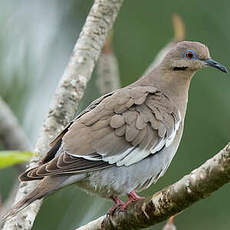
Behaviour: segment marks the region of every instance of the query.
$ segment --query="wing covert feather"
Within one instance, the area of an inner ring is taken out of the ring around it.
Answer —
[[[26,176],[35,179],[43,177],[47,175],[53,175],[67,173],[76,173],[87,172],[113,166],[128,166],[138,162],[152,154],[155,154],[166,146],[170,145],[174,138],[178,129],[181,120],[179,111],[173,102],[166,95],[155,88],[150,86],[138,86],[134,87],[127,87],[106,95],[96,100],[80,114],[77,117],[64,131],[64,135],[60,134],[54,143],[58,143],[61,136],[62,140],[60,150],[53,159],[34,169],[28,171],[20,178],[26,180]]]
[[[70,127],[68,132],[63,136],[63,150],[76,157],[82,157],[91,160],[95,160],[87,155],[95,152],[102,156],[99,160],[111,163],[115,163],[120,166],[125,165],[127,166],[135,163],[143,159],[149,155],[157,152],[167,144],[172,137],[177,131],[175,123],[180,122],[179,116],[179,112],[174,103],[164,94],[153,87],[149,86],[136,86],[138,87],[120,89],[110,96],[102,100],[100,104],[74,122],[82,125],[82,132],[77,132],[81,129],[77,129],[74,124]],[[84,146],[85,142],[91,149],[87,149],[89,154],[85,151],[80,151],[74,146]],[[87,141],[84,142],[80,136],[85,136],[83,130],[87,130]],[[131,151],[133,146],[136,150]]]

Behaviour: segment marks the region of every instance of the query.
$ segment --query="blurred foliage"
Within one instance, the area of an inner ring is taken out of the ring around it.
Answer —
[[[17,164],[25,162],[30,160],[30,159],[33,155],[33,153],[31,152],[12,151],[0,151],[0,169],[3,168],[11,166]]]
[[[16,114],[30,139],[33,144],[39,133],[40,128],[59,78],[62,74],[71,54],[74,44],[87,15],[93,0],[74,0],[60,1],[56,0],[44,1],[26,1],[0,0],[0,25],[1,29],[0,40],[0,94],[9,104]],[[170,17],[177,12],[183,19],[186,26],[186,39],[200,41],[206,44],[210,49],[212,57],[228,67],[230,48],[229,44],[230,36],[230,0],[213,1],[205,0],[186,1],[182,0],[169,1],[151,0],[133,0],[125,1],[114,28],[114,41],[113,46],[119,62],[122,86],[124,86],[138,79],[152,61],[159,50],[173,38],[173,30]],[[190,95],[183,139],[178,151],[167,173],[157,183],[140,194],[146,196],[175,181],[201,164],[219,150],[229,141],[230,133],[229,125],[230,119],[229,91],[230,80],[228,76],[212,69],[206,69],[197,73],[191,84]],[[64,230],[71,230],[106,212],[112,203],[101,198],[90,196],[73,185],[52,195],[44,201],[34,225],[33,230]],[[230,186],[226,185],[208,198],[197,203],[177,216],[175,221],[177,229],[196,230],[210,229],[208,230],[228,230],[230,225],[229,212],[229,201]],[[0,171],[0,191],[5,200],[14,180],[17,176],[14,168],[8,168]],[[80,108],[86,107],[89,102],[100,95],[95,88],[95,75],[89,84]],[[158,230],[162,229],[162,223],[151,228]]]

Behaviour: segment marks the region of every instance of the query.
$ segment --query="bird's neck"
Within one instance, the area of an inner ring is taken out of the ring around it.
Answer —
[[[176,71],[169,71],[161,70],[160,68],[156,68],[148,74],[144,76],[139,80],[138,79],[137,84],[146,85],[151,85],[157,88],[167,95],[174,101],[181,113],[182,117],[184,117],[185,116],[188,98],[188,92],[190,84],[191,79],[194,74],[194,72]]]

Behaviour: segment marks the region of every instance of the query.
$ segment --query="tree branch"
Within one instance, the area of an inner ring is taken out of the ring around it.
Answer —
[[[112,48],[111,44],[112,38],[112,33],[111,31],[102,50],[102,52],[98,61],[96,69],[97,79],[97,85],[102,95],[106,94],[119,88],[120,86],[119,73],[119,69],[117,60]]]
[[[29,141],[23,130],[19,124],[18,121],[13,113],[9,107],[3,100],[0,96],[0,141],[4,148],[4,149],[11,150],[16,150],[27,151],[31,148],[29,142]],[[0,208],[0,212],[2,212],[7,209],[13,203],[15,196],[18,184],[17,180],[14,185],[13,185],[6,201],[4,201],[4,205]],[[25,168],[25,164],[19,164],[14,167],[20,172],[21,172],[26,169]]]
[[[174,14],[172,18],[172,20],[174,31],[174,37],[171,42],[170,42],[162,48],[156,56],[153,61],[149,66],[144,73],[144,74],[148,74],[154,67],[161,63],[161,62],[165,56],[169,51],[175,44],[176,43],[185,39],[185,26],[180,16],[176,14]]]
[[[8,106],[3,100],[0,96],[0,141],[3,145],[4,148],[10,150],[19,150],[23,151],[27,150],[27,152],[30,148],[29,141],[25,134],[23,130],[18,123],[18,122],[15,116]]]
[[[228,145],[212,158],[210,159],[198,168],[194,170],[174,184],[167,187],[142,201],[135,202],[130,204],[125,212],[121,212],[118,208],[112,216],[107,215],[104,219],[102,217],[76,230],[109,230],[136,229],[148,227],[158,223],[180,212],[200,200],[206,198],[225,184],[230,182],[230,142]]]
[[[117,15],[122,4],[123,0],[95,0],[87,18],[79,38],[74,48],[72,56],[66,69],[60,81],[51,107],[49,111],[47,119],[45,121],[35,148],[35,152],[41,153],[40,157],[34,157],[30,162],[29,167],[33,167],[37,164],[42,155],[48,151],[50,142],[54,137],[59,132],[71,121],[77,109],[78,104],[82,97],[87,83],[90,78],[96,62],[100,54],[101,49],[107,36],[109,30],[111,29]],[[37,213],[41,204],[41,201],[36,201],[23,211],[23,213],[20,213],[15,217],[7,221],[4,226],[3,230],[9,229],[13,230],[18,228],[26,230],[31,228]],[[38,182],[25,182],[21,183],[17,195],[16,202],[34,189]]]

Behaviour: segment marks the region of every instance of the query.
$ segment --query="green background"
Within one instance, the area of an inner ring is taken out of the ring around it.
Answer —
[[[46,113],[54,91],[68,61],[75,42],[93,1],[85,0],[68,0],[64,1],[52,0],[48,1],[36,0],[25,1],[0,0],[0,95],[7,101],[19,120],[30,140],[33,145],[38,136],[41,125]],[[162,0],[125,0],[114,28],[114,38],[113,47],[118,59],[122,87],[138,79],[154,58],[158,51],[174,36],[171,22],[172,14],[177,13],[182,17],[186,27],[186,36],[187,40],[201,41],[209,47],[212,57],[229,67],[230,45],[230,0],[224,0],[215,1],[209,0],[195,0],[191,1],[179,0],[170,1]],[[230,133],[229,123],[230,109],[229,101],[230,93],[230,77],[214,69],[206,69],[197,73],[192,81],[183,139],[178,151],[165,176],[140,195],[146,196],[174,182],[200,165],[217,152],[229,141]],[[44,202],[34,224],[33,230],[71,230],[105,213],[113,203],[87,194],[72,186],[49,196]],[[205,230],[226,230],[230,229],[229,204],[230,185],[226,185],[206,199],[197,203],[179,215],[175,220],[178,230]],[[0,171],[0,193],[5,201],[17,175],[17,173],[13,167]],[[82,104],[81,108],[86,106],[89,102],[99,96],[94,84],[95,76],[93,76]],[[157,230],[163,228],[161,224],[149,228]]]

